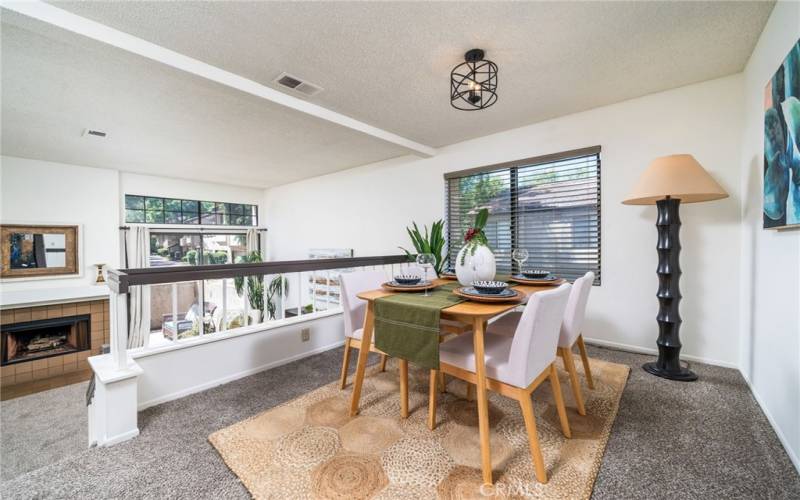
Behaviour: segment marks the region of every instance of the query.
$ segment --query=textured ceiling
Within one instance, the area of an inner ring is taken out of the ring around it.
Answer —
[[[100,167],[111,167],[119,170],[258,187],[273,186],[406,154],[404,149],[351,130],[96,42],[3,10],[1,35],[2,79],[2,152],[6,155]],[[85,128],[97,128],[110,134],[106,139],[80,136]]]
[[[774,2],[476,2],[180,2],[54,2],[59,7],[268,85],[283,70],[322,86],[326,91],[308,100],[427,145],[440,146],[676,87],[741,72],[772,9]],[[499,66],[499,102],[493,107],[480,112],[464,113],[449,106],[449,71],[462,60],[464,51],[474,47],[482,48]]]
[[[269,86],[283,70],[322,86],[326,90],[306,100],[424,144],[441,146],[659,91],[742,71],[774,2],[562,2],[558,3],[240,2],[180,2],[53,2],[56,6]],[[408,153],[402,148],[4,10],[2,14],[2,142],[3,154],[266,188]],[[499,66],[499,102],[481,112],[456,111],[449,106],[449,72],[470,48],[481,47]],[[111,135],[105,141],[80,137],[86,127],[105,129]]]

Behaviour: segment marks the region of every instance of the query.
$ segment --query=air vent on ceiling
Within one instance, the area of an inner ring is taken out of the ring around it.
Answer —
[[[103,131],[95,129],[84,129],[83,136],[91,136],[101,138],[105,138],[107,137],[107,133]]]
[[[319,86],[303,80],[297,77],[284,72],[279,75],[274,81],[277,85],[290,89],[295,92],[308,96],[312,96],[322,91],[324,89]]]

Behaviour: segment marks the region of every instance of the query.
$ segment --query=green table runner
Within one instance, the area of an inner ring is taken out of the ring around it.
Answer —
[[[382,351],[391,356],[405,359],[418,365],[430,369],[439,369],[439,350],[440,314],[441,310],[463,301],[462,299],[451,292],[460,285],[454,281],[440,286],[430,291],[427,297],[422,293],[400,293],[387,297],[376,299],[374,303],[374,324],[375,346]]]

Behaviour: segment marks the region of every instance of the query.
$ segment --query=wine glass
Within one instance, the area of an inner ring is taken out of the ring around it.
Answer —
[[[528,259],[529,255],[528,250],[522,248],[518,248],[513,250],[512,254],[512,258],[516,261],[518,268],[518,273],[522,274],[523,270],[523,266],[524,262]]]
[[[432,266],[435,262],[435,258],[433,254],[427,253],[421,253],[416,256],[416,261],[420,266],[423,270],[424,275],[423,278],[423,283],[427,282],[427,273],[428,269],[427,266],[430,265]],[[425,296],[428,296],[428,290],[426,287],[425,292]]]

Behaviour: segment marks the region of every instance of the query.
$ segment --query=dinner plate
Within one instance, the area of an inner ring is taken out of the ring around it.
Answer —
[[[542,279],[536,279],[526,278],[521,275],[513,275],[511,278],[512,281],[522,284],[537,285],[559,285],[565,282],[565,280],[556,276],[551,275],[546,278]]]
[[[461,297],[480,302],[506,302],[519,300],[518,299],[523,295],[518,292],[509,288],[498,294],[488,294],[479,292],[472,287],[462,287],[453,290],[453,293]]]
[[[394,291],[408,292],[423,291],[428,289],[432,289],[436,287],[431,281],[423,281],[419,283],[412,285],[404,285],[397,283],[393,280],[382,284],[382,288]]]

